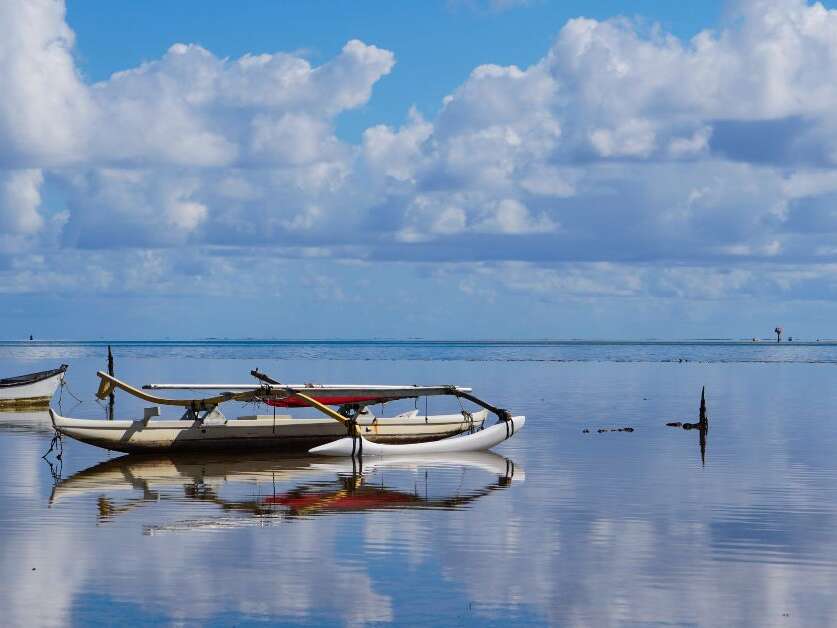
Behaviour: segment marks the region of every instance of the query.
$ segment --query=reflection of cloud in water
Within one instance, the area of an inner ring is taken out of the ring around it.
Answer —
[[[21,411],[4,411],[0,412],[0,431],[35,432],[52,433],[52,426],[50,417],[48,411],[44,410],[25,410]]]
[[[353,474],[351,461],[323,462],[319,459],[204,460],[119,458],[73,475],[54,487],[49,514],[62,517],[62,523],[87,529],[73,541],[45,526],[38,534],[66,546],[66,555],[58,554],[57,566],[82,553],[89,560],[75,570],[65,604],[53,611],[56,618],[67,612],[72,596],[91,589],[118,599],[142,599],[144,604],[160,607],[175,621],[210,617],[235,611],[253,616],[303,618],[340,616],[348,625],[395,619],[392,597],[372,574],[367,561],[376,554],[403,558],[413,567],[423,564],[438,544],[438,528],[427,526],[424,514],[429,509],[456,515],[486,496],[510,485],[511,474],[522,480],[523,472],[501,456],[489,453],[463,457],[458,464],[447,458],[364,463],[363,475]],[[108,560],[107,579],[99,581],[95,565]],[[110,509],[103,518],[98,504],[108,499]],[[215,573],[224,573],[224,583],[213,582]],[[143,528],[156,531],[151,537],[138,534]],[[143,542],[126,541],[126,534]],[[272,529],[251,529],[266,524]]]
[[[15,455],[0,455],[0,477],[5,478],[0,495],[0,525],[4,533],[0,536],[0,607],[2,611],[2,624],[11,626],[67,625],[71,609],[79,591],[85,587],[88,574],[93,567],[95,553],[77,551],[91,544],[65,521],[55,522],[59,525],[32,525],[33,519],[40,514],[40,504],[33,503],[41,491],[41,484],[49,479],[48,467],[39,459],[44,441],[28,433],[13,434]]]
[[[449,580],[464,583],[477,611],[489,617],[521,607],[535,608],[549,623],[565,626],[612,625],[630,623],[653,624],[664,618],[675,624],[700,625],[781,625],[783,614],[827,623],[837,609],[832,594],[837,581],[831,560],[829,569],[808,570],[799,555],[835,556],[836,548],[829,520],[805,520],[794,530],[796,515],[778,511],[757,527],[785,528],[781,536],[766,540],[759,532],[737,532],[718,547],[717,526],[678,521],[676,513],[651,520],[599,518],[591,513],[569,513],[538,529],[526,525],[527,538],[510,541],[495,529],[484,530],[496,545],[492,553],[448,543],[436,550],[444,560],[444,573]],[[808,549],[782,547],[783,543],[806,537],[811,525],[823,525],[823,533],[815,536]],[[750,521],[757,511],[749,511],[744,517]],[[729,542],[739,545],[730,551]]]

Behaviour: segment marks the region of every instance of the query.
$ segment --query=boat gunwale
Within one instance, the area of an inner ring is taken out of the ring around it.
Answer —
[[[244,417],[230,418],[220,421],[211,421],[172,419],[154,419],[146,421],[142,419],[89,419],[66,417],[59,414],[50,407],[49,412],[53,427],[59,431],[63,428],[93,430],[122,430],[138,427],[143,430],[170,429],[213,428],[223,427],[232,428],[284,427],[295,426],[335,425],[334,420],[329,418],[297,418],[286,415],[278,416],[274,419],[269,415],[244,415],[259,417],[254,419]],[[481,410],[471,414],[471,419],[461,414],[396,416],[392,417],[375,417],[370,420],[357,420],[358,427],[395,427],[399,426],[412,427],[423,425],[456,425],[472,421],[476,425],[482,425],[487,419],[487,410]]]
[[[69,367],[63,363],[59,368],[50,370],[30,373],[12,377],[0,379],[0,389],[6,389],[27,386],[41,382],[57,376],[63,375]]]

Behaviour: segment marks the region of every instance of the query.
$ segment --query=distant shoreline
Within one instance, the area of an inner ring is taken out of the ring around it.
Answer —
[[[677,339],[671,340],[657,339],[635,340],[613,339],[422,339],[418,338],[406,339],[266,339],[244,338],[203,338],[197,339],[0,339],[0,346],[60,346],[67,345],[90,346],[145,346],[208,345],[352,345],[423,345],[504,346],[617,345],[634,345],[677,346],[682,345],[755,346],[816,346],[837,344],[837,339],[801,339],[777,341],[769,338],[754,339]]]

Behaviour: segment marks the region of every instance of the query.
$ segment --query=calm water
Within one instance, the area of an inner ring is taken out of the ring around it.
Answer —
[[[408,383],[458,383],[529,418],[525,430],[493,452],[457,461],[387,462],[353,470],[351,463],[265,455],[244,457],[130,458],[67,441],[59,480],[41,457],[52,438],[47,418],[25,414],[0,414],[0,623],[12,625],[170,624],[196,625],[401,623],[405,624],[704,625],[799,626],[832,625],[837,614],[837,457],[837,346],[832,344],[672,343],[233,343],[121,343],[115,346],[117,374],[134,383],[170,381],[245,381],[255,366],[285,381]],[[107,351],[101,344],[0,344],[0,375],[12,375],[69,363],[69,388],[60,397],[61,410],[72,416],[103,417],[103,408],[91,399]],[[702,464],[698,432],[666,427],[667,421],[696,421],[700,390],[705,384],[711,422]],[[123,395],[116,400],[119,418],[139,414],[143,405]],[[451,409],[433,398],[430,412]],[[630,425],[634,432],[597,432]]]

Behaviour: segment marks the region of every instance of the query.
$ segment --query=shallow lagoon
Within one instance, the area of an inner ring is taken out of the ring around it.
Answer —
[[[356,624],[380,622],[469,624],[548,623],[559,625],[827,625],[835,614],[837,577],[836,388],[833,383],[837,350],[833,345],[663,344],[212,343],[133,343],[114,346],[117,374],[134,383],[170,381],[247,381],[246,373],[255,366],[285,381],[408,383],[458,383],[529,418],[525,430],[490,455],[469,461],[366,465],[361,473],[350,464],[264,456],[138,461],[67,441],[57,483],[50,466],[40,458],[52,437],[47,423],[35,416],[0,414],[0,607],[10,625],[110,624],[129,621],[147,624]],[[62,410],[71,416],[102,417],[105,409],[91,400],[106,349],[96,344],[10,344],[0,345],[0,373],[11,375],[69,363],[69,387],[60,398]],[[702,386],[706,385],[710,419],[705,464],[701,462],[698,432],[665,427],[668,421],[695,421]],[[117,417],[141,413],[142,403],[118,394]],[[431,399],[430,412],[451,408]],[[597,432],[629,425],[635,432]]]

